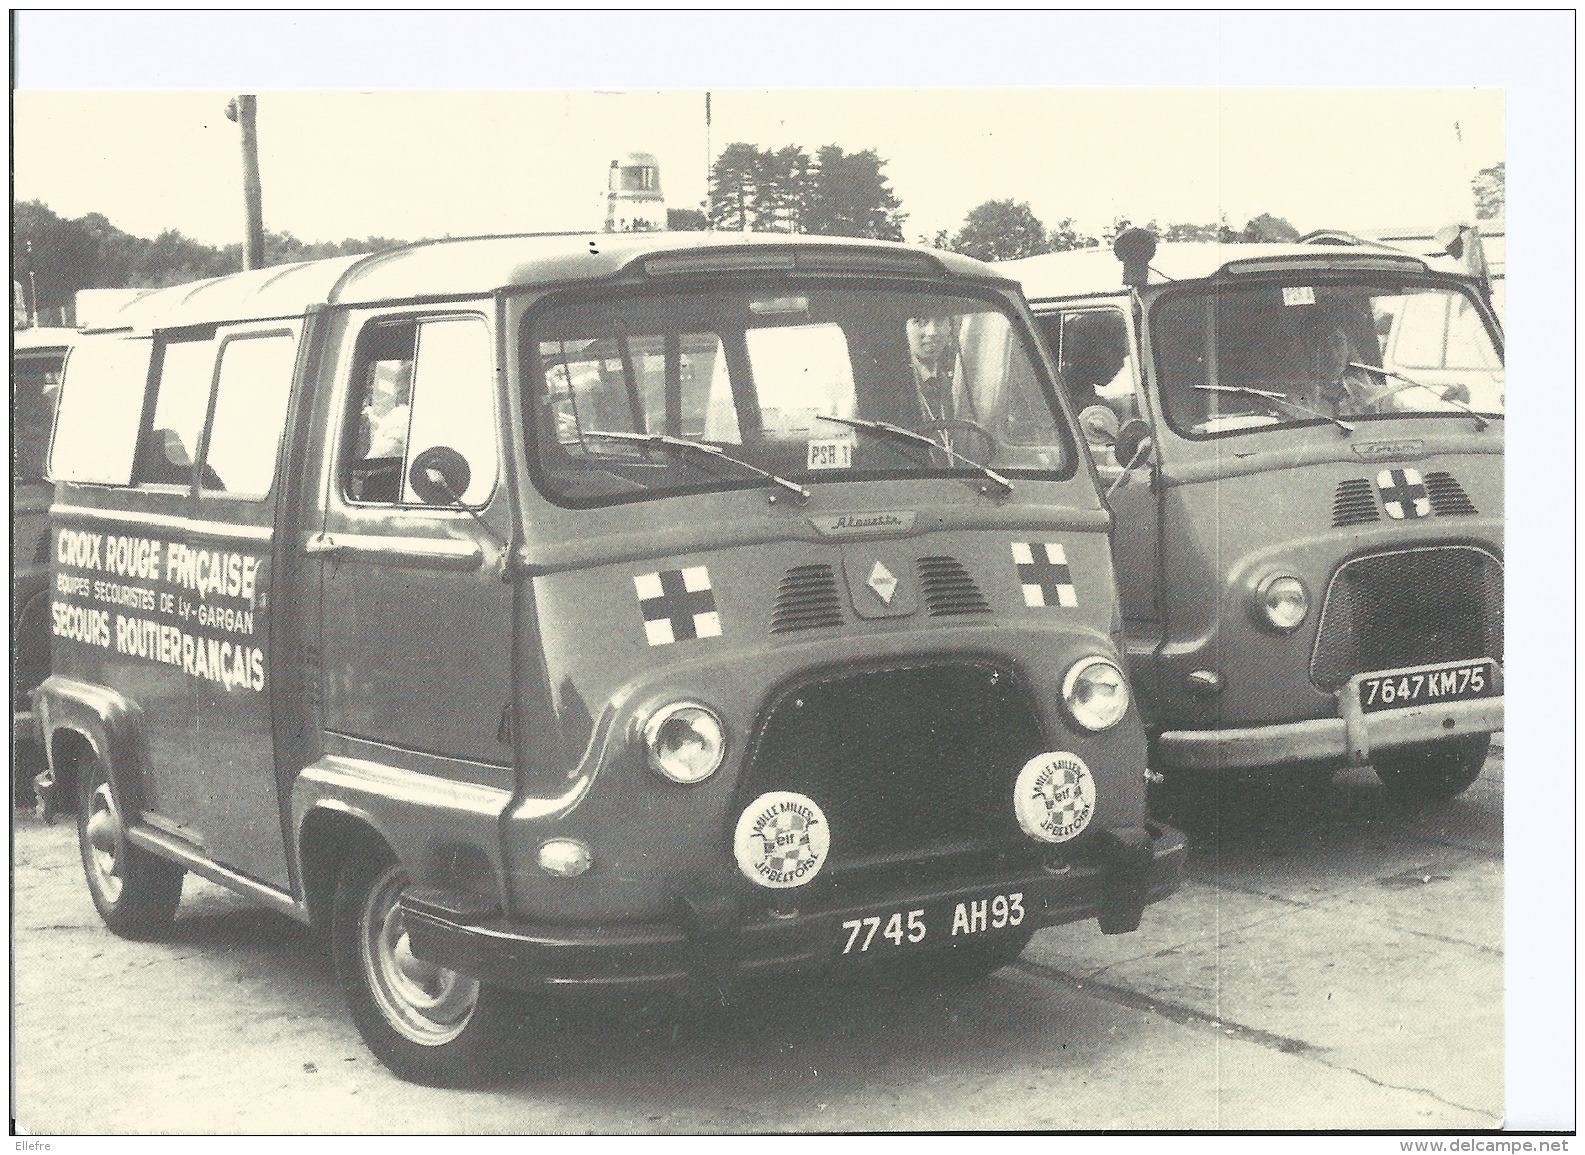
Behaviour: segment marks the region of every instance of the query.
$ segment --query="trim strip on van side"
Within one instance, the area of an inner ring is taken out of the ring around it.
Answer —
[[[160,529],[198,534],[206,537],[267,543],[273,539],[273,529],[267,526],[245,526],[213,521],[186,518],[180,516],[91,507],[68,506],[57,504],[50,507],[51,515],[76,519],[95,519]]]
[[[379,536],[337,532],[308,534],[303,551],[309,555],[368,558],[387,564],[464,571],[480,568],[484,560],[484,550],[478,542],[444,538],[412,538],[396,536]]]

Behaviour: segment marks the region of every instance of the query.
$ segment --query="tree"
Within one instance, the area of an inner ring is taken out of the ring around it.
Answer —
[[[1476,216],[1478,220],[1502,219],[1505,215],[1505,162],[1500,162],[1496,165],[1479,170],[1471,182],[1476,205]]]
[[[754,168],[754,190],[751,226],[757,231],[800,233],[800,213],[803,192],[812,174],[810,157],[799,147],[790,145],[776,151],[764,150],[758,154]]]
[[[760,151],[748,143],[734,142],[727,146],[711,167],[706,214],[710,228],[725,231],[743,231],[751,225],[753,217],[753,205],[757,187],[755,177],[760,164]]]
[[[1264,242],[1294,242],[1299,240],[1300,232],[1286,220],[1264,212],[1250,220],[1243,230],[1242,240],[1249,243]]]
[[[901,203],[887,183],[882,171],[885,162],[873,149],[849,154],[836,145],[826,145],[819,150],[798,207],[798,232],[900,241],[903,237]]]
[[[1160,239],[1164,242],[1215,242],[1221,240],[1225,222],[1214,222],[1203,224],[1185,223],[1170,224],[1160,233]]]
[[[1051,251],[1048,235],[1044,225],[1035,215],[1027,202],[1016,202],[1010,199],[988,201],[970,210],[962,226],[949,245],[954,251],[985,261],[1011,260]]]
[[[1099,243],[1098,239],[1079,231],[1072,217],[1066,217],[1055,226],[1049,230],[1047,237],[1048,251],[1057,252],[1096,247]]]

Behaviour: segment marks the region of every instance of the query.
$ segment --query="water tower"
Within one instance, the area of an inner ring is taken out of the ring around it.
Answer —
[[[660,231],[666,229],[666,208],[660,182],[658,162],[651,153],[630,152],[610,161],[604,223],[604,232]]]

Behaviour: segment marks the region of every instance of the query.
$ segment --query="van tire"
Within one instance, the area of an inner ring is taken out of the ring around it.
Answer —
[[[1376,774],[1389,793],[1403,802],[1423,804],[1447,801],[1461,794],[1475,782],[1483,769],[1489,750],[1491,735],[1473,735],[1441,739],[1413,746],[1385,749],[1373,754],[1372,761]]]
[[[503,1073],[504,1046],[514,1022],[521,1022],[521,997],[412,957],[397,901],[408,884],[407,872],[383,845],[372,848],[366,843],[354,847],[344,858],[336,884],[331,923],[332,949],[337,979],[362,1038],[377,1058],[402,1079],[430,1086],[465,1087],[484,1083]]]
[[[97,761],[84,767],[79,779],[77,823],[79,848],[89,892],[97,911],[109,929],[121,937],[136,940],[157,938],[169,929],[179,905],[185,870],[129,843],[124,819],[111,787],[107,767]]]

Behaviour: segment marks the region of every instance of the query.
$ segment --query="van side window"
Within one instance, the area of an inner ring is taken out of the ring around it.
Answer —
[[[343,453],[342,478],[344,495],[356,502],[423,504],[407,480],[409,462],[426,449],[443,445],[460,453],[470,466],[470,482],[461,497],[464,504],[482,505],[494,490],[498,469],[498,446],[495,421],[493,360],[488,327],[478,317],[454,317],[373,324],[360,337]]]
[[[149,339],[107,338],[84,341],[76,346],[65,368],[49,471],[50,480],[115,485],[130,483],[148,380],[152,343]]]
[[[151,424],[140,440],[132,481],[136,485],[154,484],[190,486],[201,434],[207,415],[214,369],[215,347],[211,334],[198,339],[160,340],[154,415]]]
[[[13,367],[13,444],[12,475],[13,483],[36,482],[45,478],[46,451],[51,434],[60,384],[63,352],[29,356],[18,354]]]
[[[232,497],[261,498],[269,491],[274,475],[278,448],[283,430],[296,353],[296,340],[289,332],[253,337],[237,337],[222,345],[213,421],[209,436],[201,484],[204,490],[223,491]]]

